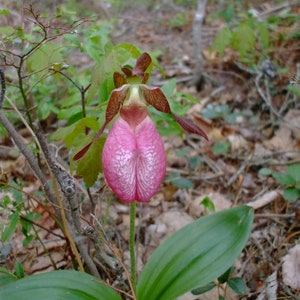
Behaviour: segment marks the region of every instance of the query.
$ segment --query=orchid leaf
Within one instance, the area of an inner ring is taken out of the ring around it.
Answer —
[[[113,289],[102,283],[97,278],[82,272],[62,270],[64,271],[55,271],[26,277],[22,279],[5,284],[0,290],[0,299],[20,300],[18,299],[27,300],[40,299],[47,300],[60,299],[71,300],[121,300],[121,298]]]
[[[162,243],[155,251],[147,262],[140,276],[137,287],[137,298],[140,300],[157,299],[164,300],[172,300],[187,292],[192,290],[200,286],[204,286],[216,279],[228,269],[233,263],[241,252],[247,241],[251,230],[254,215],[252,209],[247,206],[242,206],[230,209],[209,215],[201,218],[184,227]]]

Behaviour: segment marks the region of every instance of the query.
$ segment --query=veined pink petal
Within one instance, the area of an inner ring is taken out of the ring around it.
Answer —
[[[164,145],[151,119],[148,116],[133,130],[124,119],[120,118],[116,120],[109,133],[102,153],[102,161],[104,174],[108,184],[117,196],[122,200],[127,203],[134,201],[149,201],[157,191],[165,175],[166,167],[166,159]]]

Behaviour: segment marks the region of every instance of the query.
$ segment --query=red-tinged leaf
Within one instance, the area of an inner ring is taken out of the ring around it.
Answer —
[[[177,123],[184,129],[190,133],[194,133],[199,135],[203,137],[207,140],[209,140],[208,139],[207,135],[204,130],[203,130],[198,126],[188,119],[184,118],[172,113],[173,116]]]
[[[124,77],[121,73],[115,72],[113,76],[114,76],[114,84],[116,88],[118,88],[122,86],[127,83],[125,78]]]
[[[142,88],[144,97],[147,103],[153,106],[157,110],[162,112],[171,114],[171,110],[168,101],[162,91],[157,87],[148,86],[145,85],[140,87]]]
[[[144,53],[140,55],[140,56],[137,60],[136,64],[133,70],[132,74],[140,78],[143,78],[145,74],[145,72],[150,65],[152,61],[152,60],[149,54],[148,53]]]

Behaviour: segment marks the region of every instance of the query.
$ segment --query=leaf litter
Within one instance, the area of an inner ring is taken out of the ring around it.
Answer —
[[[245,280],[247,287],[247,294],[239,298],[235,295],[227,294],[228,299],[296,299],[299,294],[299,232],[300,212],[297,202],[288,202],[283,199],[283,187],[270,176],[262,176],[258,171],[263,168],[269,168],[275,171],[286,171],[286,166],[300,161],[300,136],[299,129],[300,111],[299,98],[288,98],[286,92],[278,93],[274,99],[278,103],[285,103],[286,108],[278,118],[263,100],[255,83],[255,76],[235,65],[236,55],[232,50],[225,49],[223,58],[210,51],[210,47],[217,33],[224,24],[219,20],[214,21],[208,17],[202,29],[204,64],[204,70],[212,80],[206,80],[202,90],[198,91],[190,85],[194,66],[192,28],[193,9],[183,8],[185,13],[191,18],[186,24],[171,26],[170,21],[176,17],[176,6],[168,6],[168,0],[157,9],[149,10],[136,6],[123,11],[116,25],[114,37],[116,43],[130,42],[146,50],[161,50],[159,61],[166,71],[167,78],[162,78],[158,72],[154,74],[153,82],[161,86],[166,79],[177,78],[177,90],[190,94],[200,102],[190,106],[187,116],[204,125],[210,140],[202,143],[197,137],[183,134],[183,138],[164,137],[168,162],[167,177],[160,190],[150,203],[139,207],[140,221],[136,221],[140,228],[139,245],[140,264],[144,264],[147,258],[166,236],[193,220],[211,212],[201,203],[205,197],[209,198],[217,211],[232,206],[246,204],[251,205],[256,211],[255,222],[251,237],[236,264],[236,274]],[[27,247],[22,246],[23,236],[19,229],[15,234],[8,253],[7,248],[0,244],[2,264],[12,270],[16,261],[22,262],[27,274],[47,271],[57,268],[69,268],[71,262],[68,247],[62,238],[63,234],[51,220],[46,206],[31,203],[31,207],[45,217],[39,222],[42,227],[40,238],[44,241],[44,250],[35,240]],[[125,258],[129,222],[128,207],[115,200],[106,186],[101,190],[99,186],[91,189],[96,205],[91,205],[85,192],[81,190],[85,199],[82,205],[82,216],[93,221],[105,217],[105,229],[111,233],[110,239],[118,241],[117,246]],[[1,181],[8,181],[15,176],[26,185],[33,188],[29,192],[39,189],[29,170],[20,166],[20,156],[7,157],[1,155]],[[299,61],[299,40],[292,39],[273,54],[279,66],[285,66],[291,73],[295,73],[295,67]],[[289,77],[284,74],[273,80],[272,84],[279,89],[288,83]],[[218,142],[229,142],[230,148],[221,148],[217,154],[213,152],[213,146]],[[215,110],[227,104],[226,111],[219,111],[217,115],[210,117],[205,113],[208,109]],[[112,282],[118,280],[113,271],[106,266],[106,273]],[[0,145],[14,151],[15,147],[3,139]],[[209,292],[202,299],[216,299],[216,295]],[[187,300],[200,298],[187,294],[180,298]],[[116,34],[121,27],[127,33],[120,35]],[[285,51],[290,51],[290,59],[286,61]],[[187,188],[182,187],[186,180],[192,185]],[[209,12],[216,8],[212,4],[207,7]],[[1,218],[6,219],[5,211],[1,210]],[[272,14],[272,6],[267,8]],[[277,110],[279,105],[273,103]],[[105,181],[100,179],[103,187]]]

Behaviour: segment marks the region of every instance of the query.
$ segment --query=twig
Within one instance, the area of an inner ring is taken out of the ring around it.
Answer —
[[[193,83],[199,91],[201,88],[203,78],[202,73],[203,63],[203,59],[201,53],[201,42],[202,38],[201,32],[203,20],[205,15],[205,11],[206,5],[207,0],[198,0],[196,13],[195,15],[193,27],[194,50],[195,66],[193,82]]]
[[[256,210],[262,207],[267,205],[272,202],[278,199],[279,199],[280,195],[279,192],[275,191],[271,191],[258,198],[257,200],[247,203],[247,205],[253,207],[255,211]]]

